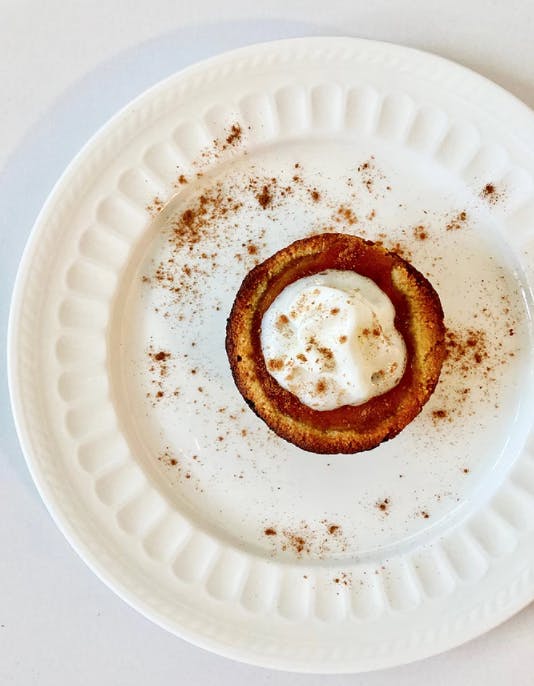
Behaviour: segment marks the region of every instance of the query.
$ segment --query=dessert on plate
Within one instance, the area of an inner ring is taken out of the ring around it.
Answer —
[[[305,450],[318,453],[354,453],[370,449],[395,436],[415,418],[431,395],[438,381],[445,352],[443,313],[438,295],[426,278],[403,258],[379,245],[352,235],[326,233],[294,242],[258,265],[247,274],[237,294],[227,323],[226,348],[235,383],[248,405],[278,435]]]

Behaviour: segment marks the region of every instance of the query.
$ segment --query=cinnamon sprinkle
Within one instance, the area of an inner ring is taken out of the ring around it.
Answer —
[[[256,197],[261,207],[265,209],[271,205],[273,200],[273,197],[267,185],[264,185],[260,193]]]
[[[231,127],[230,132],[226,139],[226,145],[234,145],[240,142],[242,135],[242,130],[240,124],[233,124]]]
[[[464,209],[456,215],[447,223],[446,228],[447,231],[456,231],[464,227],[468,217],[467,213]]]
[[[486,184],[480,192],[480,197],[488,203],[488,204],[493,205],[497,204],[501,200],[503,199],[504,195],[504,191],[499,191],[494,183],[491,182]]]

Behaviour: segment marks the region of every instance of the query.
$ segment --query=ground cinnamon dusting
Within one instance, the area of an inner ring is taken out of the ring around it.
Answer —
[[[146,206],[146,210],[153,216],[157,215],[162,210],[164,206],[164,202],[157,196],[155,196],[152,201],[152,203]]]
[[[423,226],[422,225],[415,227],[413,230],[414,237],[418,240],[422,241],[427,239],[428,238],[428,234],[427,229]]]
[[[446,346],[445,361],[455,362],[455,369],[460,371],[464,379],[472,369],[473,364],[478,365],[489,358],[489,350],[486,331],[479,329],[470,328],[464,331],[455,331],[447,328],[445,342]],[[490,372],[490,367],[485,371]]]
[[[358,220],[355,214],[352,209],[344,205],[339,206],[335,215],[333,216],[333,220],[338,223],[342,222],[346,223],[350,226],[356,224]]]
[[[496,339],[490,345],[487,332],[483,329],[469,327],[465,329],[455,329],[448,327],[445,336],[445,358],[442,369],[440,382],[433,397],[433,402],[440,405],[431,411],[430,416],[435,426],[442,424],[444,420],[449,422],[467,412],[470,416],[476,413],[476,407],[471,403],[472,389],[481,392],[486,399],[491,398],[492,390],[491,384],[496,378],[496,371],[514,354],[503,352],[503,341]],[[482,316],[494,317],[496,313],[482,310]]]
[[[386,498],[376,503],[376,508],[382,512],[387,515],[389,514],[390,498]]]
[[[159,455],[157,459],[161,462],[168,466],[173,466],[173,467],[178,465],[178,460],[169,453],[167,449],[161,454]]]
[[[217,248],[206,248],[207,241],[224,241],[224,234],[219,232],[220,221],[232,219],[235,229],[239,231],[239,212],[246,201],[263,217],[262,210],[280,208],[286,196],[292,193],[299,193],[308,200],[308,204],[322,202],[331,213],[329,231],[347,230],[358,221],[355,211],[346,204],[331,203],[323,190],[309,187],[298,172],[290,183],[253,174],[240,185],[229,188],[217,182],[182,207],[183,211],[175,217],[170,238],[171,258],[155,267],[154,272],[141,276],[143,283],[168,291],[177,302],[185,296],[193,302],[204,275],[212,274],[219,263]],[[451,329],[447,331],[445,360],[442,377],[459,376],[461,381],[454,387],[447,386],[448,402],[437,402],[429,413],[434,423],[445,425],[470,395],[475,369],[487,380],[492,379],[496,363],[494,354],[490,356],[487,336],[483,329]],[[272,543],[299,556],[313,551],[329,549],[323,540],[319,544],[310,530],[283,529],[280,522],[276,528],[269,526],[263,530],[264,535],[275,539]],[[405,241],[401,243],[385,236],[377,241],[411,261],[410,241],[416,255],[416,241],[434,240],[435,236],[425,224],[406,223],[402,235]],[[161,388],[157,385],[167,373],[160,368],[172,362],[169,351],[156,349],[148,352],[156,387],[152,397],[159,399],[178,392]],[[375,193],[379,178],[371,159],[359,165],[357,170],[367,191]],[[239,255],[244,272],[262,250],[262,240],[257,243],[243,243]],[[464,227],[468,220],[467,212],[463,210],[448,216],[440,226],[448,231],[456,231]],[[241,139],[241,129],[234,125],[224,140],[226,145],[236,145]],[[325,525],[324,537],[330,536],[336,544],[342,528],[336,524]],[[480,194],[492,203],[499,194],[493,184],[487,184]],[[332,357],[331,351],[313,345],[311,355],[318,351],[322,363],[328,364]],[[374,504],[382,515],[389,515],[390,499],[386,498]],[[275,325],[281,329],[289,324],[289,317],[281,314]],[[150,211],[159,212],[164,203],[158,198],[152,202]],[[283,369],[284,360],[270,360],[273,369]],[[361,333],[370,336],[380,336],[380,330],[372,328]],[[186,264],[178,266],[178,253],[185,254]],[[323,393],[326,384],[319,380],[316,390]],[[377,212],[367,210],[367,220],[373,220]],[[177,459],[167,457],[167,464],[177,466]],[[187,178],[182,173],[177,183],[186,184]],[[418,514],[425,519],[431,516],[425,509]],[[246,431],[238,426],[234,429],[246,437]],[[301,353],[297,356],[303,363],[309,359]],[[347,336],[339,336],[340,343],[347,343]],[[514,328],[506,329],[510,336],[514,336]],[[341,575],[337,575],[335,583],[340,583]],[[299,162],[294,164],[296,170],[300,168]],[[186,260],[190,252],[192,259]]]
[[[289,319],[285,314],[281,314],[277,319],[276,324],[275,324],[278,329],[282,329],[289,323]]]
[[[352,573],[350,573],[342,572],[338,577],[334,577],[332,581],[336,584],[344,585],[342,586],[348,587],[352,586]]]
[[[156,265],[154,272],[150,277],[143,275],[143,281],[168,291],[171,295],[173,304],[177,304],[184,298],[193,299],[200,296],[202,278],[209,275],[218,265],[216,252],[208,253],[204,250],[199,256],[206,262],[205,267],[197,260],[191,260],[181,266],[177,265],[178,258],[185,251],[191,252],[196,246],[200,246],[205,240],[212,237],[217,225],[220,220],[238,212],[242,206],[242,202],[229,195],[220,182],[205,190],[201,195],[191,201],[188,207],[170,221],[170,231],[169,236],[170,256]]]
[[[221,183],[219,183],[203,192],[198,199],[194,201],[192,206],[188,207],[173,224],[173,233],[171,240],[174,248],[179,249],[199,243],[202,239],[207,237],[216,222],[230,213],[236,213],[242,206],[242,202],[228,196]]]
[[[454,215],[452,219],[447,223],[446,228],[447,231],[456,231],[464,228],[466,222],[468,218],[467,212],[464,210],[455,215]]]
[[[152,343],[146,352],[148,359],[148,370],[151,376],[151,384],[155,390],[146,394],[147,398],[153,400],[153,405],[165,397],[165,390],[164,383],[169,372],[169,362],[172,358],[170,351],[160,350],[154,350]]]
[[[229,145],[234,145],[238,143],[241,139],[242,135],[242,130],[240,124],[232,124],[230,132],[226,139],[226,143]]]
[[[256,196],[259,204],[264,210],[271,205],[273,198],[268,186],[264,185],[260,193]]]
[[[286,550],[289,546],[297,555],[301,555],[304,552],[310,552],[310,550],[306,540],[302,535],[294,533],[290,531],[285,530],[283,533],[287,542],[282,546],[282,550]]]
[[[325,527],[323,535],[317,528],[317,524],[313,525],[305,521],[301,521],[299,525],[293,528],[288,527],[284,528],[271,524],[262,532],[267,536],[267,530],[272,530],[276,533],[271,535],[271,540],[277,546],[271,551],[274,556],[277,550],[284,552],[291,551],[299,558],[313,554],[320,559],[327,557],[334,551],[343,552],[347,550],[348,543],[343,534],[341,525],[327,520],[323,520],[319,523]]]
[[[490,204],[490,205],[494,205],[498,202],[503,199],[504,195],[504,191],[499,191],[494,183],[487,183],[480,192],[480,197]]]
[[[481,196],[486,198],[494,195],[496,191],[495,192],[495,187],[492,183],[488,183],[482,190],[481,192]]]
[[[318,394],[321,394],[325,392],[327,386],[324,380],[319,380],[316,385],[315,389]]]

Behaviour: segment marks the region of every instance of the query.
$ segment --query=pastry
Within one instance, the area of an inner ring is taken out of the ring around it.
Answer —
[[[438,381],[445,352],[443,313],[438,295],[426,278],[405,260],[380,245],[352,235],[326,233],[294,242],[258,265],[247,274],[237,294],[227,323],[226,348],[235,384],[250,408],[279,436],[307,451],[318,453],[354,453],[371,449],[395,436],[415,418],[431,395]]]

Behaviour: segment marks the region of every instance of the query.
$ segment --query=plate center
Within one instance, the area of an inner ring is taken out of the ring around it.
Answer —
[[[340,559],[383,559],[444,531],[497,487],[504,469],[519,451],[529,421],[520,410],[530,349],[521,279],[486,199],[470,192],[464,183],[425,157],[375,140],[297,140],[274,143],[228,162],[209,173],[185,180],[180,190],[156,218],[125,272],[115,306],[110,335],[111,373],[117,410],[134,457],[175,507],[214,534],[260,555],[323,562]],[[418,418],[393,440],[366,454],[325,456],[306,453],[278,438],[249,410],[233,384],[224,348],[226,318],[242,279],[255,264],[296,239],[325,231],[348,232],[378,241],[399,252],[427,276],[441,297],[448,329],[448,356],[437,390]]]

